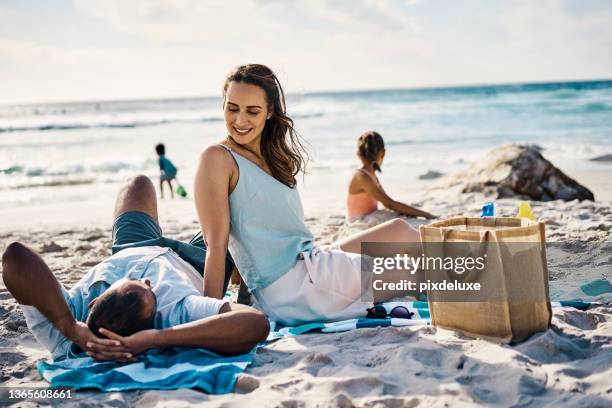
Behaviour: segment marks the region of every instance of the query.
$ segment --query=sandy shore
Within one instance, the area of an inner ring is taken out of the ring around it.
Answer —
[[[599,306],[585,312],[569,309],[555,310],[551,329],[515,346],[501,345],[460,335],[454,332],[432,327],[363,329],[339,334],[311,334],[281,340],[258,349],[253,365],[239,379],[236,393],[222,396],[210,396],[191,390],[116,393],[80,392],[72,404],[97,405],[104,402],[117,406],[151,405],[158,406],[181,406],[200,403],[218,406],[343,406],[381,407],[490,405],[497,406],[601,406],[612,404],[612,306]],[[5,210],[1,213],[0,250],[12,241],[19,240],[42,252],[44,258],[65,286],[70,287],[91,267],[109,255],[112,198],[106,197],[87,204]],[[564,254],[549,257],[550,279],[570,286],[605,274],[612,279],[612,201],[593,202],[554,202],[533,204],[534,213],[547,222],[548,241],[566,242]],[[43,382],[35,368],[37,361],[49,357],[29,332],[19,308],[4,286],[0,286],[0,386],[27,386]],[[411,194],[409,201],[445,218],[457,215],[478,215],[480,207],[488,199],[475,193],[459,195],[452,192]],[[187,240],[198,228],[191,200],[160,202],[161,223],[166,235]],[[346,227],[340,205],[335,211],[322,212],[306,206],[307,220],[319,244],[328,244],[340,237],[365,227],[364,223]],[[518,204],[513,198],[496,201],[498,215],[515,215]],[[598,198],[599,185],[588,184]]]

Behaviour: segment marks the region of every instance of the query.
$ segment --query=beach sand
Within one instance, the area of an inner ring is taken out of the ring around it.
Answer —
[[[602,305],[583,312],[571,309],[556,309],[551,329],[513,346],[467,337],[452,331],[430,327],[385,328],[363,329],[337,334],[309,334],[280,340],[258,349],[254,362],[239,379],[235,394],[210,396],[194,390],[158,391],[141,391],[122,393],[79,392],[69,403],[92,406],[104,405],[121,406],[184,406],[188,404],[247,407],[256,406],[300,407],[304,406],[375,407],[453,406],[491,405],[496,406],[612,406],[612,307]],[[1,210],[0,251],[13,241],[20,241],[39,251],[61,282],[69,288],[92,266],[109,256],[111,240],[110,228],[113,197],[109,195],[87,203]],[[551,279],[571,286],[605,274],[612,279],[612,199],[605,192],[609,183],[604,176],[583,174],[580,180],[595,191],[596,202],[553,202],[533,204],[534,213],[547,223],[547,240],[564,242],[564,252],[548,256]],[[45,384],[35,368],[37,361],[50,357],[34,340],[15,301],[0,282],[0,386],[29,386]],[[478,216],[483,203],[491,199],[475,193],[460,194],[450,191],[404,193],[408,203],[421,206],[443,218],[460,215]],[[346,226],[340,202],[333,211],[306,206],[307,223],[315,235],[318,244],[326,244],[368,226],[364,223]],[[166,200],[161,202],[159,211],[165,235],[180,239],[189,239],[198,227],[192,200]],[[495,200],[498,215],[514,216],[518,205],[518,199]],[[389,216],[380,212],[378,222]]]

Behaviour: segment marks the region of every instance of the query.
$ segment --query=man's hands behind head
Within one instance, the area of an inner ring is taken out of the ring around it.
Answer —
[[[84,322],[76,321],[67,329],[67,337],[76,344],[89,355],[98,361],[114,360],[115,361],[132,361],[132,356],[127,353],[122,351],[120,342],[111,338],[105,339],[95,335]],[[91,354],[96,352],[96,356]]]
[[[158,330],[153,329],[143,330],[135,333],[129,336],[121,336],[107,329],[101,328],[98,330],[109,339],[104,343],[96,342],[88,343],[88,349],[87,354],[97,361],[106,361],[111,360],[121,362],[132,362],[137,360],[134,356],[154,347],[154,341]]]

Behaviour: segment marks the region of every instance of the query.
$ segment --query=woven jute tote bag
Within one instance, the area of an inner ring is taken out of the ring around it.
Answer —
[[[466,248],[473,248],[471,256],[485,256],[486,261],[483,269],[460,274],[453,271],[425,269],[425,278],[434,282],[443,279],[455,282],[479,283],[487,293],[464,293],[460,295],[455,292],[444,290],[429,290],[427,294],[433,325],[460,331],[466,334],[509,342],[521,341],[534,333],[549,329],[552,315],[550,303],[545,245],[545,227],[543,223],[520,218],[485,217],[481,218],[458,217],[421,226],[420,231],[424,257],[459,257],[465,254]]]

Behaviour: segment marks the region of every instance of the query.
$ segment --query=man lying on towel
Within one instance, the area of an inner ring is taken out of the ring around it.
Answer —
[[[69,291],[61,285],[40,256],[22,244],[12,242],[2,256],[3,279],[7,288],[20,304],[29,328],[40,343],[48,349],[56,360],[72,356],[83,351],[98,361],[111,360],[122,362],[134,361],[136,355],[151,348],[178,347],[199,347],[223,354],[243,354],[268,337],[269,325],[265,316],[253,308],[203,296],[203,280],[201,275],[206,251],[201,234],[196,235],[188,244],[163,237],[158,222],[156,194],[152,182],[145,176],[137,176],[128,180],[123,186],[117,198],[113,231],[113,255],[94,267]],[[226,287],[234,266],[230,256],[226,260]]]

